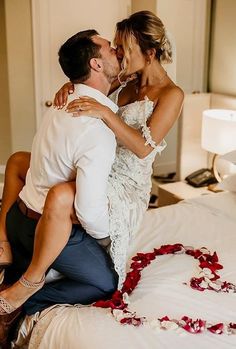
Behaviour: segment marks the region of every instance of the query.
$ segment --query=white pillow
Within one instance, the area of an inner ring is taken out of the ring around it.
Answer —
[[[218,188],[229,191],[234,192],[236,192],[236,173],[232,174],[223,179],[222,182],[221,181],[218,185],[217,184]]]

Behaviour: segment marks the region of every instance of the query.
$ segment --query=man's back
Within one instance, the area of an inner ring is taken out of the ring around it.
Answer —
[[[86,221],[88,217],[88,207],[94,205],[94,199],[97,202],[96,207],[100,204],[107,205],[106,190],[107,180],[115,154],[115,138],[113,133],[101,120],[88,117],[73,117],[62,110],[51,110],[45,115],[41,125],[34,139],[31,158],[30,168],[27,174],[25,186],[20,194],[20,196],[27,206],[37,212],[42,212],[46,196],[49,189],[57,183],[69,181],[76,179],[78,192],[77,199],[75,203],[76,210],[79,217]],[[117,107],[111,102],[100,92],[87,86],[79,84],[76,89],[74,98],[79,95],[88,94],[111,107]],[[97,215],[98,211],[92,213]]]

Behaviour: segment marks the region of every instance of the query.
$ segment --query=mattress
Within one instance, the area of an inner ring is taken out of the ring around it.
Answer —
[[[131,349],[163,349],[167,348],[186,349],[192,348],[205,349],[227,349],[236,348],[236,335],[213,334],[208,331],[198,334],[192,334],[182,330],[162,330],[146,324],[138,327],[127,325],[122,325],[114,319],[109,309],[98,308],[87,306],[56,305],[39,315],[29,318],[23,323],[18,343],[22,343],[30,327],[34,324],[29,345],[29,349],[111,349],[119,349],[125,347]],[[205,246],[212,252],[216,251],[223,268],[220,272],[221,279],[236,284],[236,194],[225,192],[184,201],[178,204],[150,210],[146,213],[141,227],[130,247],[129,254],[130,258],[138,252],[150,252],[162,245],[179,243],[196,248]],[[219,293],[207,290],[202,292],[193,289],[185,284],[197,273],[197,262],[190,256],[182,254],[160,256],[143,270],[139,284],[130,296],[129,310],[136,312],[138,316],[144,316],[151,321],[166,316],[172,319],[179,319],[185,315],[194,319],[200,318],[214,324],[220,322],[227,323],[231,322],[236,323],[236,293]]]

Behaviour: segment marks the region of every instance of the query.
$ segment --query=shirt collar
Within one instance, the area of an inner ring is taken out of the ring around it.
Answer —
[[[75,93],[79,96],[87,96],[91,97],[95,99],[100,103],[108,107],[115,113],[118,111],[118,106],[106,96],[103,93],[96,89],[91,87],[84,84],[76,84],[75,87]]]

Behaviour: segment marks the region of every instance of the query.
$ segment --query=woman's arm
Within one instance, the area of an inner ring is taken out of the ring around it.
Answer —
[[[128,125],[107,107],[102,105],[92,98],[86,97],[80,97],[82,98],[72,101],[67,107],[67,111],[74,114],[75,116],[86,115],[101,118],[114,133],[121,143],[140,158],[144,158],[153,150],[153,146],[149,145],[148,141],[142,133]],[[149,120],[147,125],[150,131],[150,135],[153,141],[158,145],[166,135],[180,114],[184,96],[182,90],[177,87],[173,87],[160,98]]]
[[[69,95],[74,93],[74,84],[70,82],[67,82],[59,89],[55,95],[53,103],[54,108],[61,109],[66,105],[68,98]],[[120,85],[120,83],[118,79],[116,79],[112,84],[110,89],[109,94],[116,90]]]
[[[61,109],[66,105],[68,98],[69,94],[73,94],[74,92],[74,84],[70,82],[67,82],[59,89],[55,95],[53,103],[54,108]]]
[[[53,106],[58,109],[61,109],[66,105],[68,98],[69,95],[74,93],[74,84],[70,82],[67,82],[61,87],[55,95],[54,99]],[[122,83],[117,77],[112,83],[110,88],[109,93],[110,94],[116,90],[121,84]],[[124,79],[126,80],[123,81],[127,82],[135,79],[136,78],[136,74],[132,74],[132,75]]]

